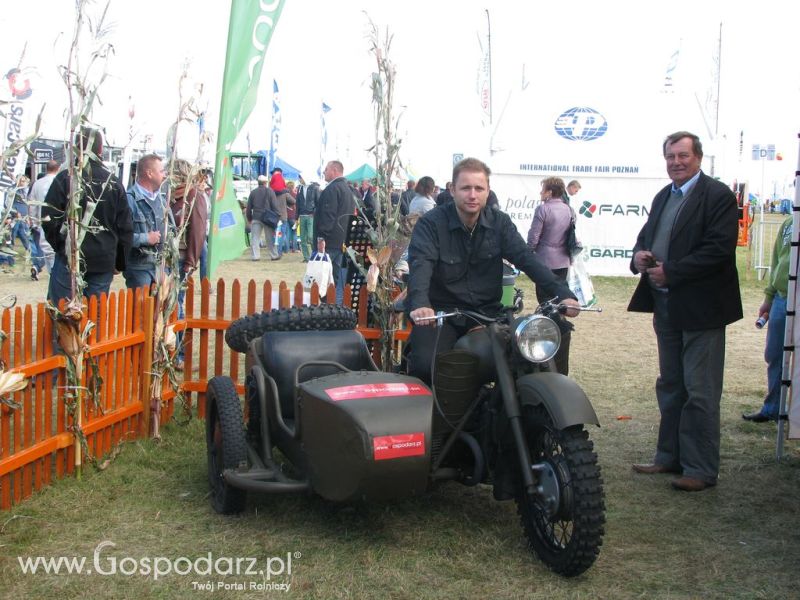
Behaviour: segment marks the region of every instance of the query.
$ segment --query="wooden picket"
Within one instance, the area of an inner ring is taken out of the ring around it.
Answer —
[[[5,309],[0,315],[0,329],[9,336],[0,350],[0,358],[8,370],[22,372],[29,378],[28,386],[10,397],[22,407],[16,410],[0,403],[0,510],[8,509],[33,493],[74,470],[74,436],[64,400],[66,358],[53,352],[53,326],[43,304]],[[90,301],[86,317],[96,324],[88,340],[88,356],[94,360],[103,382],[96,405],[84,395],[82,427],[91,457],[101,458],[123,441],[148,434],[153,334],[154,299],[143,289],[123,290]],[[242,357],[224,344],[224,332],[230,323],[244,314],[305,304],[319,304],[321,300],[316,283],[306,297],[301,282],[290,288],[284,281],[275,290],[270,280],[259,284],[252,280],[247,283],[245,297],[239,280],[218,280],[213,292],[209,280],[200,282],[199,307],[195,293],[195,282],[190,279],[186,293],[185,318],[177,320],[177,313],[172,315],[175,330],[184,332],[185,359],[181,389],[188,407],[195,403],[198,416],[204,417],[207,380],[216,375],[229,375],[243,393],[244,379]],[[368,341],[378,341],[382,331],[367,326],[366,290],[362,288],[357,327]],[[164,377],[160,423],[166,423],[174,415],[176,392]],[[407,340],[408,329],[395,333],[396,340]],[[350,288],[346,286],[344,304],[350,305]],[[330,285],[325,296],[333,299],[336,290]],[[83,387],[89,383],[84,374]]]
[[[64,356],[53,352],[53,327],[42,303],[35,307],[37,319],[33,319],[34,308],[30,305],[4,310],[0,319],[0,328],[10,336],[0,351],[0,357],[9,370],[23,372],[30,382],[25,389],[10,396],[22,407],[16,410],[0,404],[0,509],[6,509],[52,481],[74,471],[74,439],[71,420],[67,414],[63,398],[66,360]],[[145,298],[143,290],[124,290],[89,302],[87,318],[97,325],[88,338],[88,355],[96,363],[103,385],[96,405],[85,395],[83,406],[83,430],[91,456],[102,456],[137,429],[141,403],[139,399],[140,359],[144,338],[142,311],[149,298]],[[85,377],[81,385],[86,386],[88,381]]]

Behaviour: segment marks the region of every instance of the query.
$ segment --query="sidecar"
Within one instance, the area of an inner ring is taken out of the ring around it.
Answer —
[[[326,331],[269,331],[248,342],[246,361],[245,404],[248,419],[245,424],[241,402],[232,378],[221,376],[209,380],[206,405],[206,433],[209,479],[215,511],[232,514],[243,510],[247,492],[272,493],[313,493],[332,501],[377,500],[397,499],[422,493],[428,485],[431,462],[431,437],[433,406],[432,391],[417,378],[378,371],[362,335],[354,329]],[[276,448],[284,459],[275,459]]]

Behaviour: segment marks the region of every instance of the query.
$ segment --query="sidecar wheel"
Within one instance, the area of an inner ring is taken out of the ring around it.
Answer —
[[[222,476],[224,469],[234,469],[247,462],[247,448],[240,401],[233,382],[229,377],[219,376],[211,379],[208,383],[206,413],[206,433],[208,476],[211,489],[211,499],[214,510],[219,513],[230,514],[238,513],[244,511],[246,500],[246,491],[229,486]]]
[[[250,341],[270,331],[350,330],[355,328],[357,324],[357,314],[352,310],[343,306],[322,304],[320,305],[293,307],[285,309],[275,309],[258,313],[240,318],[230,324],[225,334],[225,340],[229,347],[237,352],[246,352]]]
[[[568,577],[579,575],[589,568],[597,558],[602,541],[605,510],[603,498],[603,484],[592,443],[582,426],[575,426],[557,431],[544,408],[526,407],[524,416],[526,433],[533,463],[544,463],[558,486],[558,506],[545,507],[525,493],[520,484],[517,489],[516,498],[518,510],[530,549],[553,571]]]

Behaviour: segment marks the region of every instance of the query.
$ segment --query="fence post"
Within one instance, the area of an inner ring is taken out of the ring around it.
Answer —
[[[148,294],[144,297],[144,316],[142,324],[144,335],[144,346],[142,356],[142,362],[141,366],[142,374],[140,390],[140,400],[142,403],[142,419],[140,425],[140,436],[147,438],[150,434],[151,409],[150,402],[150,390],[152,374],[153,355],[154,321],[154,298]]]

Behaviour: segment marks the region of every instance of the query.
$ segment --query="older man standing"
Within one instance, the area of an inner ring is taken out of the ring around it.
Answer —
[[[717,483],[720,457],[720,401],[722,392],[726,325],[743,317],[736,261],[738,217],[735,195],[726,186],[701,172],[702,146],[697,135],[682,131],[667,137],[662,148],[671,182],[655,196],[649,216],[636,241],[630,270],[643,274],[629,305],[629,311],[652,312],[658,346],[660,375],[656,383],[656,394],[661,414],[657,446],[653,464],[633,464],[634,471],[645,474],[674,473],[683,475],[671,482],[676,490],[701,491]]]
[[[123,274],[128,288],[138,288],[142,286],[149,286],[155,282],[155,272],[162,241],[162,232],[166,233],[165,226],[171,226],[171,213],[166,208],[166,200],[160,191],[161,185],[166,178],[165,169],[162,158],[154,154],[148,154],[139,159],[137,166],[136,181],[127,192],[127,198],[133,220],[134,231],[133,244],[128,255],[127,266]]]
[[[331,259],[336,290],[336,303],[341,305],[343,298],[344,280],[346,276],[344,272],[343,262],[344,256],[343,249],[350,218],[355,212],[355,196],[347,181],[343,176],[343,164],[338,161],[329,161],[326,166],[324,172],[324,180],[329,183],[322,192],[318,201],[314,218],[315,238],[322,238],[325,242],[325,248]]]

